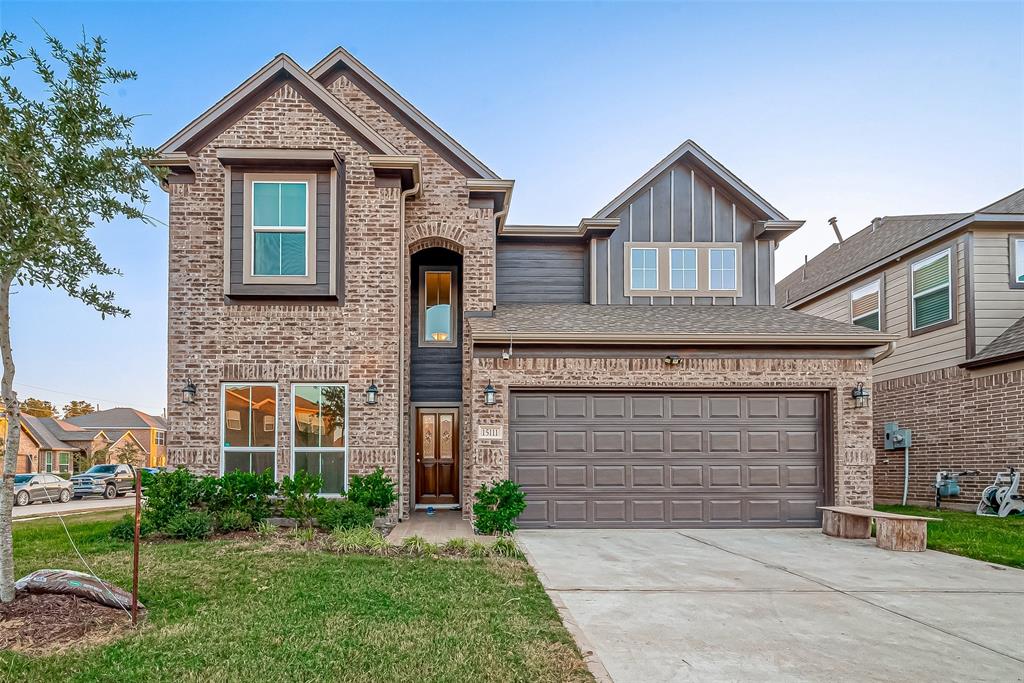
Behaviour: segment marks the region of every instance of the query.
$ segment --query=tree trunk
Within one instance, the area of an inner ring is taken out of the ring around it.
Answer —
[[[2,358],[3,374],[0,383],[0,394],[4,403],[7,430],[3,455],[2,474],[2,485],[0,489],[0,604],[14,601],[13,523],[12,516],[14,497],[14,483],[20,439],[20,408],[13,385],[15,373],[10,330],[10,300],[11,278],[3,278],[0,282],[0,354]]]

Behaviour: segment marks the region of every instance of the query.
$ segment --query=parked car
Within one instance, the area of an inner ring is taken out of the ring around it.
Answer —
[[[105,499],[111,499],[117,496],[123,496],[134,489],[134,474],[131,466],[123,464],[101,464],[91,467],[83,473],[71,477],[74,497],[79,498],[89,495],[100,495]]]
[[[36,502],[56,502],[65,503],[69,501],[73,494],[71,482],[55,475],[46,473],[35,473],[33,474],[16,474],[14,484],[14,505],[23,506]]]

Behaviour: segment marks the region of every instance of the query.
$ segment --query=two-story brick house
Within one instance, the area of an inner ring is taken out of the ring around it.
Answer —
[[[904,461],[902,452],[884,451],[883,425],[892,420],[911,430],[908,500],[926,503],[933,500],[935,475],[938,470],[978,469],[980,476],[962,479],[961,504],[976,504],[982,489],[1009,466],[1024,467],[1024,188],[975,212],[879,217],[862,230],[827,249],[778,283],[780,302],[788,308],[897,335],[899,339],[875,359],[873,403],[876,448],[875,495],[881,501],[898,501],[903,497]]]
[[[871,358],[889,335],[775,307],[774,249],[800,223],[786,217],[698,146],[688,140],[595,215],[570,226],[517,226],[506,224],[514,182],[498,176],[346,51],[338,49],[307,72],[282,54],[165,143],[151,164],[170,168],[168,461],[202,472],[272,469],[278,479],[302,468],[325,476],[324,494],[344,493],[349,476],[381,467],[399,484],[399,517],[418,507],[470,507],[474,490],[485,482],[512,477],[528,492],[523,526],[814,526],[820,521],[815,507],[829,501],[865,505],[872,503],[871,414],[851,396],[858,386],[871,384]]]

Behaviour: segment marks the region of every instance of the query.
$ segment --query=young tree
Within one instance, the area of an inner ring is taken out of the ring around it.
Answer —
[[[52,402],[30,397],[21,402],[20,411],[26,414],[38,417],[52,417],[56,415],[56,408]]]
[[[112,461],[121,464],[125,464],[137,467],[144,465],[146,453],[132,441],[125,441],[124,443],[111,451],[109,455]]]
[[[95,412],[96,407],[85,401],[77,400],[73,400],[64,406],[63,411],[63,417],[65,420],[69,418],[89,414]]]
[[[14,388],[15,366],[11,343],[10,298],[13,286],[37,286],[61,290],[98,311],[101,316],[127,316],[129,312],[115,304],[113,292],[102,290],[90,279],[120,273],[105,262],[87,233],[97,220],[107,222],[119,217],[148,220],[143,211],[148,198],[147,185],[152,175],[140,161],[154,153],[132,143],[133,118],[116,113],[105,102],[107,88],[135,77],[135,72],[108,67],[104,39],[84,37],[73,49],[48,34],[44,38],[52,57],[45,57],[33,47],[23,52],[14,34],[0,33],[0,353],[3,369],[0,391],[8,424],[20,424],[20,408]],[[13,485],[20,430],[8,430],[0,490],[0,603],[14,600],[14,577],[12,536]],[[40,83],[42,95],[38,100],[26,94],[15,84],[14,75],[20,69]]]

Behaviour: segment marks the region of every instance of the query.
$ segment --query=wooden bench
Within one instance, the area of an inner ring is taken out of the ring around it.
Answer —
[[[825,506],[817,508],[823,511],[823,533],[832,537],[863,539],[871,538],[871,520],[874,519],[876,524],[876,546],[887,550],[920,552],[927,548],[927,523],[942,521],[938,518],[906,515],[845,506]]]

